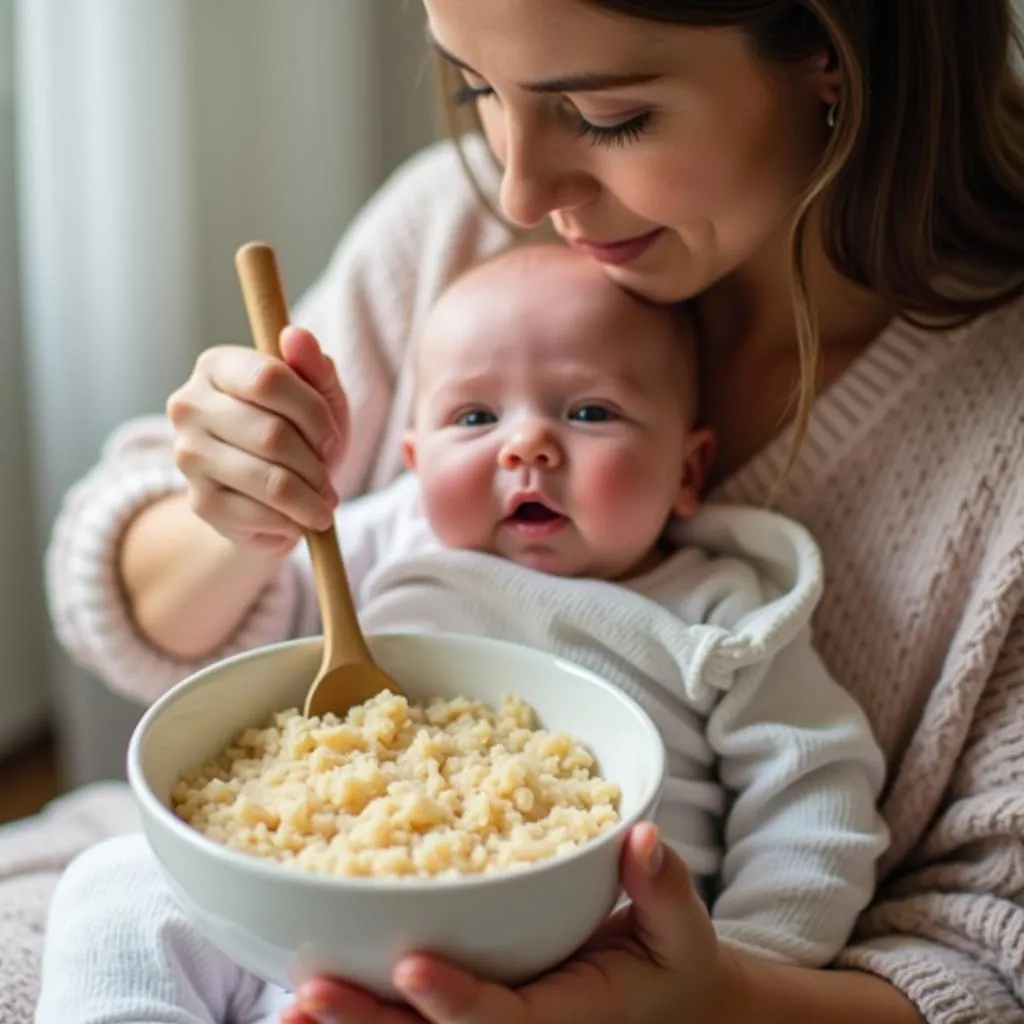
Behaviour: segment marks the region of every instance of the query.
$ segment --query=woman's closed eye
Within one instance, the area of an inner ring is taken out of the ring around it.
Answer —
[[[646,131],[650,123],[652,115],[649,111],[637,114],[627,119],[612,125],[602,125],[591,122],[580,115],[576,128],[578,134],[599,145],[614,146],[622,146],[637,141]]]
[[[599,124],[587,119],[569,100],[563,100],[570,107],[573,127],[577,134],[598,145],[619,146],[637,141],[645,132],[650,124],[652,116],[651,111],[643,111],[612,124]],[[453,98],[456,106],[468,105],[489,98],[498,98],[493,87],[465,83],[455,94]]]
[[[490,86],[479,86],[466,82],[455,93],[453,99],[455,106],[466,106],[484,99],[495,97],[495,91]]]

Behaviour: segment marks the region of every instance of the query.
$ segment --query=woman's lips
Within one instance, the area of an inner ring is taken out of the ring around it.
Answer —
[[[654,243],[665,229],[659,228],[645,235],[615,242],[599,242],[583,238],[568,239],[569,244],[575,249],[582,252],[603,263],[621,265],[635,261]]]

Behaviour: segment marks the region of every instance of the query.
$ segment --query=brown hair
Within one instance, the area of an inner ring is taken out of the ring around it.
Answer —
[[[585,0],[595,5],[641,19],[703,27],[735,27],[748,33],[755,52],[771,64],[787,65],[827,51],[842,72],[841,99],[829,144],[799,206],[792,235],[793,298],[802,378],[795,419],[796,439],[787,472],[805,432],[816,390],[819,342],[816,315],[808,294],[804,248],[810,210],[821,200],[826,251],[834,266],[850,280],[869,288],[905,316],[929,327],[948,327],[969,320],[1024,294],[1024,88],[1012,57],[1022,51],[1008,0],[733,0]],[[454,135],[469,126],[452,107],[454,68],[441,65],[447,127]]]

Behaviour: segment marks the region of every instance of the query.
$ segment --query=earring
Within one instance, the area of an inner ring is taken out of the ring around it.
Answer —
[[[837,101],[829,106],[826,117],[826,122],[829,129],[834,129],[836,122],[838,103]]]

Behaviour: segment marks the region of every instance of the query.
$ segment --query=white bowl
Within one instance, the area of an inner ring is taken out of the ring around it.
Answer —
[[[508,643],[468,637],[405,634],[369,637],[374,656],[413,698],[467,696],[495,705],[503,692],[518,694],[536,710],[542,727],[571,732],[595,754],[601,775],[621,786],[620,824],[571,854],[506,874],[452,879],[354,879],[313,876],[220,846],[177,818],[169,808],[169,793],[182,772],[220,753],[234,735],[279,710],[300,705],[321,658],[321,638],[310,638],[264,648],[220,662],[182,682],[150,708],[133,733],[128,752],[128,778],[141,809],[145,834],[174,893],[201,932],[228,957],[253,974],[288,989],[316,972],[346,979],[389,999],[397,996],[389,978],[396,960],[411,952],[433,952],[498,983],[519,984],[551,968],[581,946],[612,909],[619,893],[619,858],[626,832],[636,821],[652,818],[661,792],[665,768],[663,743],[653,722],[628,696],[589,672],[556,657]]]

